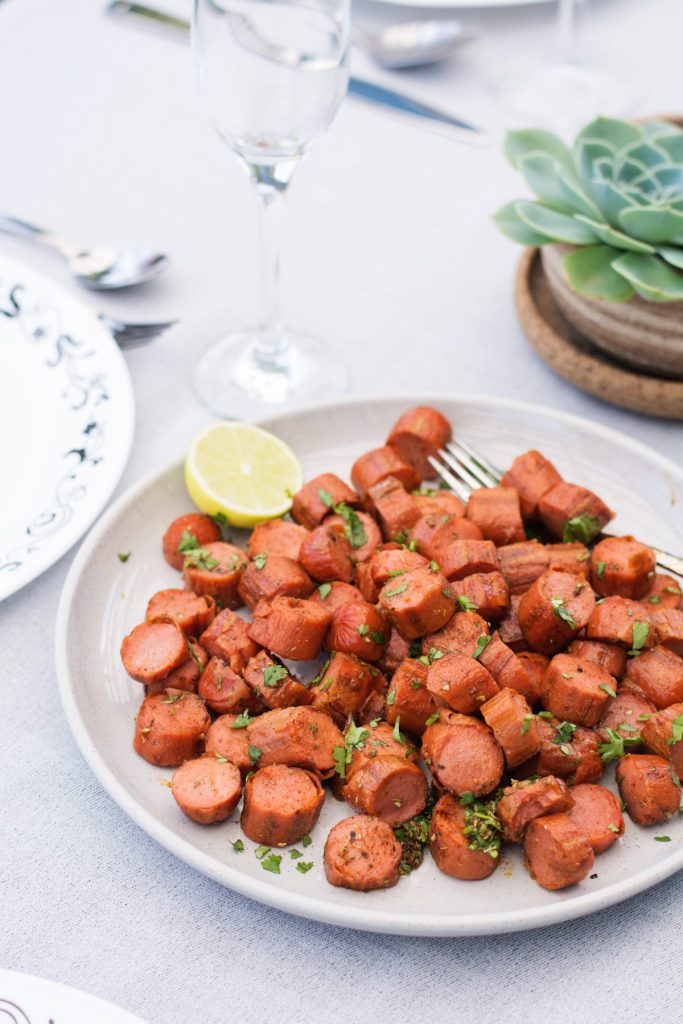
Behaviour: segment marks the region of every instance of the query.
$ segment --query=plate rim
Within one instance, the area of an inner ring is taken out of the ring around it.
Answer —
[[[115,1020],[111,1019],[111,1024],[145,1024],[142,1018],[121,1006],[116,1004],[105,998],[72,985],[28,972],[11,968],[0,967],[0,986],[5,978],[9,979],[18,978],[27,985],[31,986],[37,990],[44,990],[47,994],[55,992],[64,995],[75,996],[83,1003],[82,1010],[115,1011]],[[15,998],[15,993],[11,992],[7,993],[11,998]],[[0,989],[0,996],[5,997],[2,989]],[[107,1022],[100,1020],[98,1024],[107,1024]]]
[[[307,920],[365,931],[428,937],[448,937],[502,934],[561,923],[604,909],[652,887],[683,868],[683,848],[661,862],[639,872],[635,877],[615,882],[606,888],[537,908],[502,911],[491,914],[443,914],[437,917],[404,914],[372,908],[348,907],[341,903],[277,888],[245,875],[226,863],[218,865],[215,859],[176,834],[132,798],[102,758],[91,739],[69,682],[67,655],[67,628],[72,601],[91,553],[121,512],[181,462],[177,457],[137,481],[122,494],[101,517],[84,540],[70,568],[61,595],[55,623],[55,653],[59,692],[67,721],[81,753],[98,780],[124,813],[165,849],[206,876],[244,896]],[[258,425],[265,427],[286,417],[376,403],[390,402],[407,404],[474,403],[498,410],[502,408],[548,416],[555,420],[589,429],[641,453],[683,484],[683,468],[653,448],[613,428],[578,415],[521,400],[458,392],[424,392],[353,396],[331,402],[321,402],[259,420]]]
[[[106,350],[114,365],[118,364],[122,387],[118,402],[122,410],[121,425],[117,425],[117,441],[116,450],[120,453],[109,481],[103,488],[101,497],[83,517],[80,529],[73,535],[59,536],[29,563],[25,563],[29,568],[24,572],[20,569],[3,574],[4,579],[0,579],[0,603],[29,585],[51,568],[84,537],[108,505],[114,492],[119,484],[129,462],[135,433],[136,411],[133,387],[128,366],[121,350],[110,333],[99,321],[95,312],[77,292],[72,292],[61,281],[2,250],[0,260],[17,269],[18,274],[26,275],[40,286],[44,283],[62,298],[77,306],[83,317],[90,321],[88,330],[93,329],[96,344]]]

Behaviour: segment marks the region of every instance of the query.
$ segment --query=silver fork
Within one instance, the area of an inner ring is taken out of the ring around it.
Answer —
[[[176,324],[177,320],[147,323],[128,323],[104,314],[99,314],[98,319],[113,336],[118,345],[122,348],[131,348],[143,345],[151,341]]]
[[[499,486],[503,475],[502,471],[463,440],[449,442],[444,448],[438,451],[439,458],[429,457],[430,464],[439,476],[462,501],[467,501],[472,491],[484,487]],[[650,545],[655,553],[658,566],[683,578],[683,558]],[[614,535],[602,532],[598,537],[602,538]]]

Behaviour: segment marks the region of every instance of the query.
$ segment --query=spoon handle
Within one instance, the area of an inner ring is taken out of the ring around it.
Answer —
[[[0,213],[0,230],[9,233],[25,237],[29,237],[40,238],[48,234],[43,229],[16,218],[10,216],[6,214]]]

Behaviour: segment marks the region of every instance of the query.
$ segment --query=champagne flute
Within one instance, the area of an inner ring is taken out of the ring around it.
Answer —
[[[286,190],[303,155],[321,137],[333,119],[347,90],[350,38],[350,0],[195,0],[192,36],[197,73],[213,125],[240,160],[256,190],[260,212],[263,316],[258,327],[229,334],[212,343],[200,358],[195,374],[195,387],[201,399],[214,412],[224,416],[252,418],[277,406],[336,396],[346,391],[348,374],[341,357],[316,338],[285,327],[280,310],[280,260],[278,239]]]

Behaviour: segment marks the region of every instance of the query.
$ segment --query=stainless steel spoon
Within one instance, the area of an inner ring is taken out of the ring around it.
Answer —
[[[365,49],[378,64],[388,69],[397,69],[423,66],[448,59],[464,43],[474,38],[476,34],[472,26],[455,19],[428,19],[388,25],[382,29],[371,31],[354,25],[353,38],[355,43]]]
[[[31,238],[57,250],[66,261],[73,276],[81,284],[93,290],[111,290],[129,287],[145,282],[165,269],[169,262],[166,256],[145,251],[104,247],[86,248],[70,241],[61,236],[0,212],[0,231]]]

